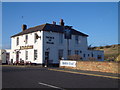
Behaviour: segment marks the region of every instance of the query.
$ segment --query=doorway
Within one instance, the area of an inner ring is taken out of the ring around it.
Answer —
[[[19,51],[17,51],[16,54],[16,63],[19,63]]]
[[[48,68],[49,64],[49,52],[45,52],[45,64]]]

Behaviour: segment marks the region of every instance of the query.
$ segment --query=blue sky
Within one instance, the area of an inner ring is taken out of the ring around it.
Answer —
[[[71,25],[75,29],[89,35],[88,40],[88,45],[92,44],[92,46],[102,46],[107,45],[118,44],[118,3],[116,2],[70,2],[45,2],[3,2],[2,5],[2,32],[3,48],[10,48],[10,42],[11,44],[10,36],[11,36],[22,31],[21,26],[23,23],[28,25],[28,28],[32,27],[46,23],[52,23],[52,21],[56,21],[58,25],[61,18],[64,19],[65,25]],[[22,18],[23,15],[23,20]]]

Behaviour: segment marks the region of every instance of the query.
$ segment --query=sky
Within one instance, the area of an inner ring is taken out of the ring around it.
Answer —
[[[74,27],[73,28],[88,35],[89,35],[88,40],[88,45],[95,46],[103,46],[107,45],[118,44],[118,2],[3,2],[2,5],[2,47],[7,49],[10,48],[11,42],[11,41],[10,37],[13,35],[18,33],[22,31],[22,24],[26,24],[28,28],[43,24],[48,23],[52,24],[53,20],[54,21],[59,25],[60,19],[63,19],[65,23],[65,25],[69,25]],[[23,15],[23,19],[22,17]]]

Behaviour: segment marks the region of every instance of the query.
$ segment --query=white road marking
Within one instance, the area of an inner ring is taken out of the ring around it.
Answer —
[[[59,89],[64,90],[65,90],[65,89],[58,87],[51,85],[45,83],[39,82],[38,84],[44,85],[50,87]]]

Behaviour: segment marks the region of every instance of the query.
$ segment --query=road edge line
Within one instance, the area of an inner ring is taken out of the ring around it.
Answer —
[[[116,79],[120,79],[120,77],[107,76],[103,75],[94,74],[84,73],[79,72],[67,71],[63,70],[51,69],[47,69],[49,70],[58,71],[71,73],[77,74],[81,74],[85,75],[94,76],[103,77]]]

